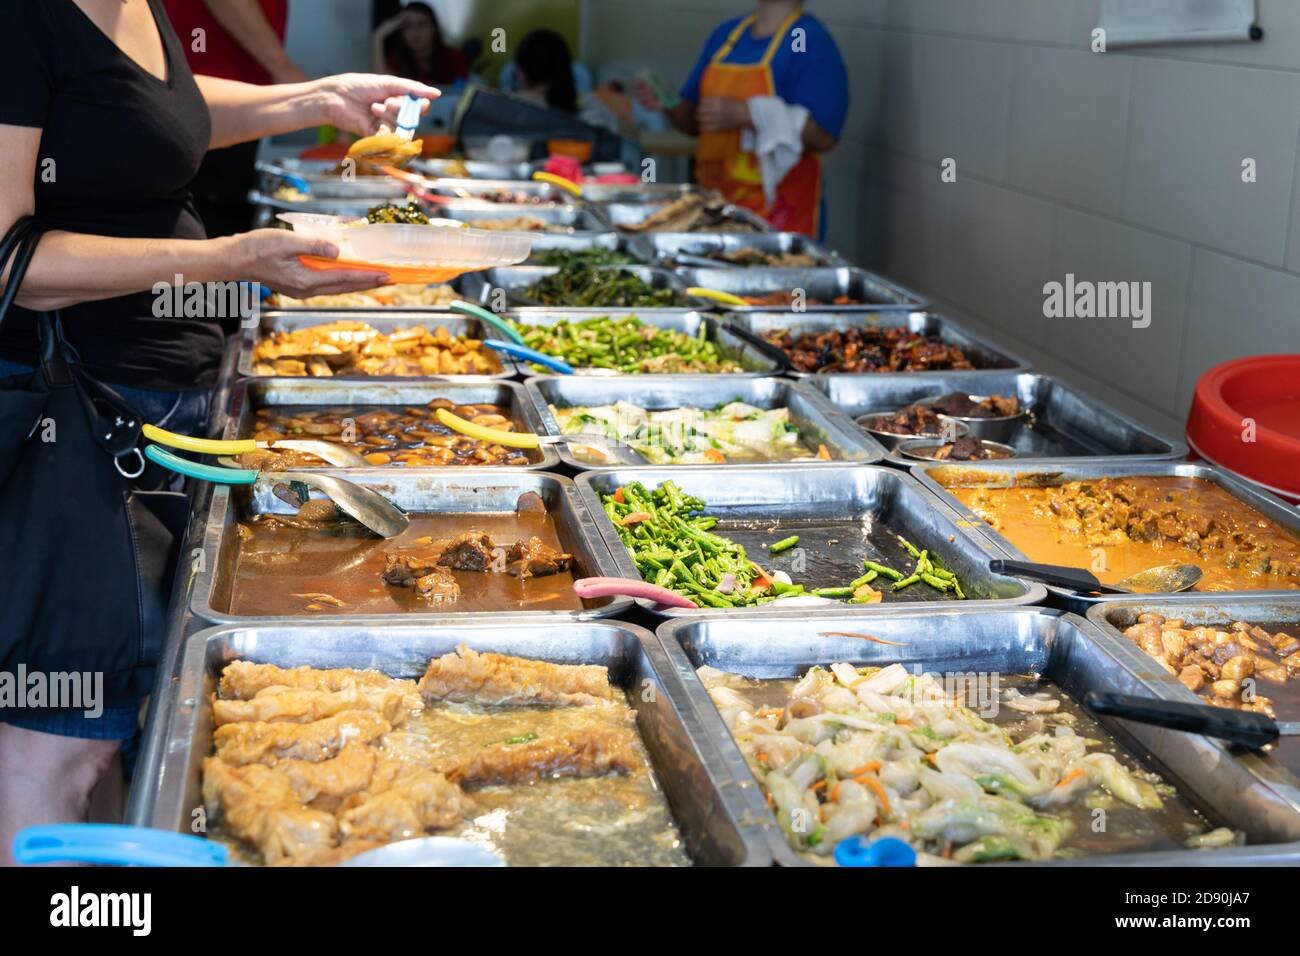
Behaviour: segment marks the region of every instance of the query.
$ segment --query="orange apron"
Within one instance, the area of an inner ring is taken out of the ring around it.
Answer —
[[[818,234],[822,181],[820,156],[806,152],[778,185],[775,202],[769,206],[765,198],[760,167],[756,155],[741,149],[742,129],[700,133],[695,168],[697,182],[704,187],[718,190],[731,202],[758,213],[779,230],[798,232],[815,239]],[[803,10],[796,10],[775,33],[761,62],[749,65],[723,63],[743,34],[757,18],[752,14],[740,22],[703,72],[700,85],[700,97],[730,97],[745,100],[756,96],[777,95],[770,62]]]

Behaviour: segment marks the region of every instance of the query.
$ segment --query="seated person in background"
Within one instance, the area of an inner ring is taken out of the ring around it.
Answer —
[[[445,43],[440,23],[434,10],[426,3],[417,1],[408,4],[395,16],[379,25],[372,37],[372,69],[377,72],[398,76],[433,86],[448,86],[469,76],[470,62],[461,51]]]

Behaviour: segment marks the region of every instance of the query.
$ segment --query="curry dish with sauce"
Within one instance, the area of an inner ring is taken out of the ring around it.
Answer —
[[[957,487],[960,476],[934,473],[947,490],[1035,562],[1090,568],[1103,583],[1114,583],[1148,568],[1175,563],[1198,564],[1205,574],[1196,587],[1201,591],[1300,589],[1300,539],[1215,484],[1204,479],[1176,476],[1137,476],[1074,481],[1055,486]]]

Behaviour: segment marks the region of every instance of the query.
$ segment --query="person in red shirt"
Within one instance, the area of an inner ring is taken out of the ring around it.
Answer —
[[[294,63],[284,47],[290,0],[163,0],[166,12],[186,51],[187,60],[194,73],[259,85],[303,82],[311,78]],[[210,236],[234,235],[252,228],[252,209],[247,202],[247,193],[256,185],[255,166],[259,143],[252,142],[208,153],[191,187],[196,207]]]

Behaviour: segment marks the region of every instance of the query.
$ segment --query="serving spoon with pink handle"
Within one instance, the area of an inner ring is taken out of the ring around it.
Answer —
[[[615,577],[590,577],[574,580],[573,589],[578,596],[584,598],[596,598],[610,596],[626,596],[651,600],[665,607],[692,609],[698,609],[699,605],[689,599],[666,588],[640,580]]]

